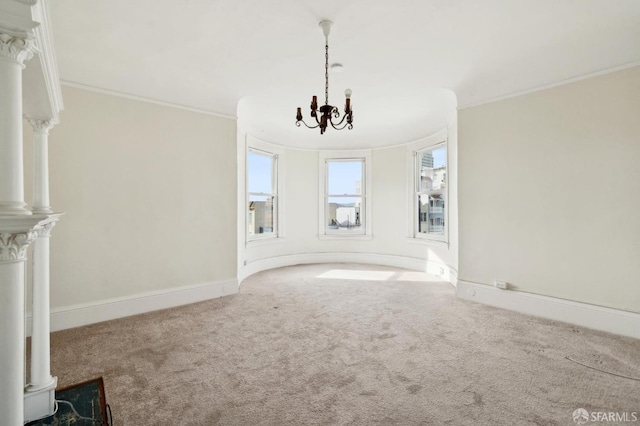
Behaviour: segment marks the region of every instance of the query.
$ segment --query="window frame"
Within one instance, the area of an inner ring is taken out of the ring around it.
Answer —
[[[355,150],[353,151],[321,151],[319,157],[319,169],[320,173],[319,184],[319,220],[318,235],[319,239],[341,239],[345,238],[358,239],[372,239],[372,204],[371,195],[372,191],[371,166],[371,150]],[[334,162],[353,162],[358,161],[362,162],[361,194],[329,194],[329,163]],[[329,198],[334,198],[337,197],[361,197],[361,202],[360,221],[362,225],[359,229],[331,229],[328,224],[329,212]]]
[[[281,237],[281,197],[279,173],[280,166],[280,154],[261,143],[248,144],[245,154],[245,204],[244,208],[245,212],[245,240],[247,244],[258,241],[277,239]],[[273,197],[273,231],[256,234],[251,234],[249,225],[250,213],[250,196],[269,196]],[[272,164],[271,173],[271,193],[255,192],[249,192],[249,154],[251,153],[271,157]]]
[[[413,144],[409,147],[411,164],[409,168],[410,172],[410,179],[409,192],[410,200],[409,204],[410,208],[410,238],[416,241],[449,243],[450,194],[449,187],[450,152],[448,144],[448,137],[441,135],[435,135],[435,136]],[[446,179],[444,188],[428,190],[422,190],[421,185],[421,154],[438,149],[443,147],[446,151],[445,173]],[[420,226],[420,206],[419,195],[441,194],[444,199],[443,213],[444,219],[444,228],[442,234],[419,232]]]

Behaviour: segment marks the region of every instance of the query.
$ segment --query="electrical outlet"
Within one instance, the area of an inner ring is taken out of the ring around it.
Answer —
[[[505,290],[508,289],[508,283],[504,281],[496,281],[498,280],[494,281],[494,287]]]

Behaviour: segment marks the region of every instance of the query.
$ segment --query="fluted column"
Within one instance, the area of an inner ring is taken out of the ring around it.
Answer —
[[[24,266],[27,248],[36,236],[35,232],[0,232],[0,334],[2,341],[0,348],[0,424],[10,426],[22,426],[24,406],[23,397],[23,386],[25,361],[24,356]]]
[[[18,35],[0,28],[0,215],[32,214],[25,208],[24,195],[23,157],[22,104],[22,71],[24,67],[24,61],[30,59],[33,55],[33,43],[29,36],[23,35]]]

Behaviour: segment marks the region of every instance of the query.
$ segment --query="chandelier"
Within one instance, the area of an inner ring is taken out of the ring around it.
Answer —
[[[328,46],[328,39],[332,23],[331,21],[323,20],[319,24],[323,31],[325,38],[325,104],[319,107],[320,114],[318,114],[317,96],[313,96],[310,107],[311,109],[311,117],[315,119],[317,125],[309,126],[303,119],[300,106],[297,108],[296,125],[298,128],[302,122],[307,128],[320,128],[320,134],[324,133],[329,124],[336,130],[343,130],[346,126],[350,131],[353,127],[353,112],[350,105],[352,91],[349,89],[345,89],[345,95],[346,101],[344,111],[344,115],[339,122],[334,123],[334,119],[337,121],[340,117],[340,113],[337,107],[329,105],[328,96],[329,88],[328,75],[329,71]]]

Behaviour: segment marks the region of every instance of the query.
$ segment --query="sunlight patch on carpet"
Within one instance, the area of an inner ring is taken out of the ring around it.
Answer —
[[[332,269],[316,276],[316,278],[326,279],[347,280],[380,281],[399,281],[422,282],[433,282],[442,281],[442,278],[430,275],[423,272],[413,271],[400,272],[394,271],[366,270],[354,270]]]
[[[333,269],[319,275],[315,278],[334,279],[359,280],[374,281],[385,281],[390,279],[395,273],[394,271],[382,271],[360,270],[347,270]]]

